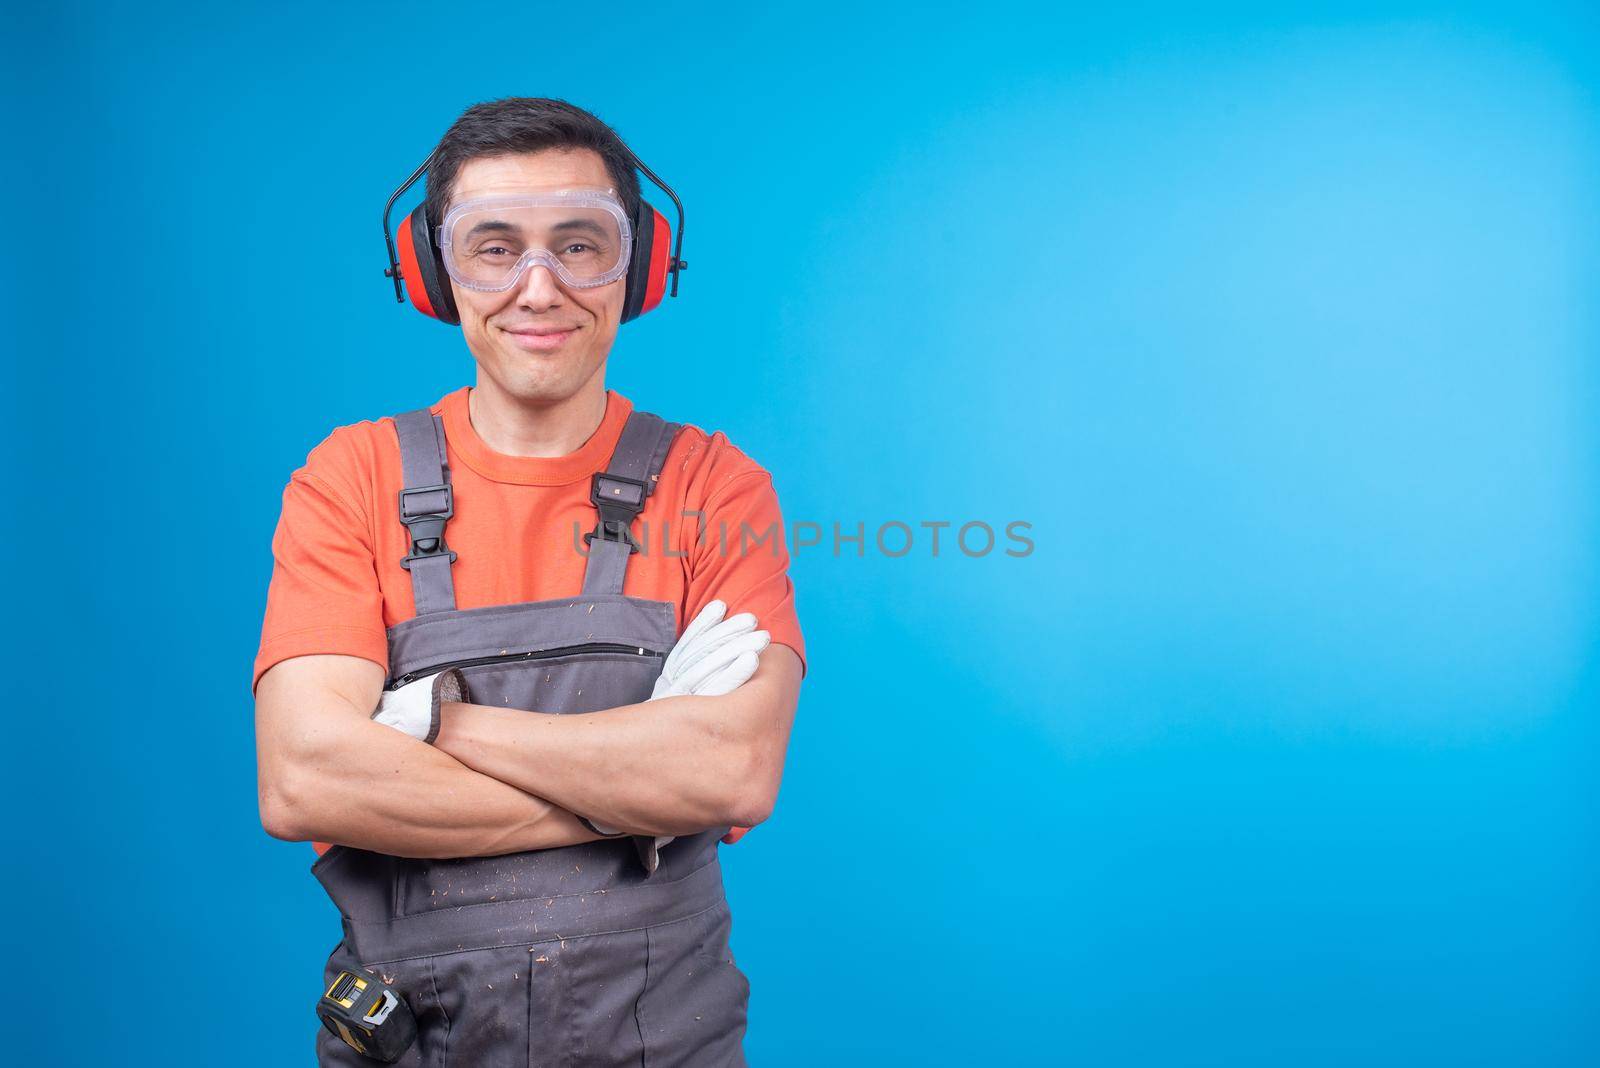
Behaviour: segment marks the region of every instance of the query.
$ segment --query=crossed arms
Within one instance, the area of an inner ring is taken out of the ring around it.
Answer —
[[[569,845],[596,839],[571,813],[636,834],[686,835],[709,827],[752,826],[768,817],[775,802],[800,685],[800,658],[785,645],[769,645],[747,683],[723,696],[680,696],[591,713],[559,715],[447,702],[437,742],[427,745],[370,719],[382,692],[385,671],[374,661],[346,655],[309,655],[284,660],[263,674],[257,687],[258,790],[262,823],[278,839],[331,841],[399,856],[422,857],[484,856]]]

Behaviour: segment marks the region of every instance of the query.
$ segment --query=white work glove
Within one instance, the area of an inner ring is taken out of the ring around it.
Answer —
[[[689,625],[667,657],[650,699],[687,695],[718,696],[734,691],[755,673],[760,653],[771,641],[768,632],[756,630],[756,619],[752,613],[742,613],[724,621],[726,606],[720,599],[707,604]]]
[[[741,613],[725,621],[726,605],[720,600],[711,600],[688,626],[666,659],[650,700],[686,695],[719,696],[732,692],[749,679],[757,668],[760,652],[771,642],[768,632],[757,629],[754,614]],[[634,840],[647,874],[654,872],[659,864],[659,849],[676,836],[636,836]],[[591,821],[583,821],[598,833],[613,836],[623,833]]]
[[[471,701],[464,678],[458,669],[451,668],[444,671],[420,678],[393,691],[385,691],[371,717],[376,721],[392,727],[420,741],[433,744],[440,730],[440,706],[442,701]]]

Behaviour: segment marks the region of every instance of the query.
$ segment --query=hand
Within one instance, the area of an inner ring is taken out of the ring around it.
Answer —
[[[385,690],[371,718],[431,745],[438,736],[440,725],[440,706],[443,701],[471,701],[464,678],[459,670],[453,668],[415,680],[392,691]]]
[[[725,620],[726,604],[720,600],[711,600],[687,627],[667,657],[649,700],[685,695],[718,696],[732,692],[749,679],[758,667],[759,654],[770,642],[769,632],[756,629],[754,614],[742,613]],[[659,863],[659,849],[676,836],[633,836],[640,860],[648,874],[655,871]],[[620,832],[586,821],[598,833],[610,835]]]
[[[650,699],[684,695],[719,696],[734,691],[753,675],[758,664],[759,654],[771,641],[768,632],[756,629],[756,618],[746,612],[725,620],[726,604],[720,600],[711,600],[688,626],[667,657]]]

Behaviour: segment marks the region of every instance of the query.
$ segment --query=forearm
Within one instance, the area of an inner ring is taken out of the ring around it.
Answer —
[[[471,768],[524,791],[543,788],[552,799],[604,825],[640,834],[683,834],[734,823],[731,783],[736,777],[736,753],[705,729],[710,717],[700,705],[724,698],[676,697],[586,714],[557,715],[469,704],[446,704],[437,746]]]
[[[286,838],[334,842],[399,856],[439,858],[494,855],[574,844],[596,838],[563,808],[467,767],[450,755],[369,719],[325,722],[312,737],[277,759],[270,775],[276,810],[283,814],[273,833]],[[265,789],[270,777],[264,760],[261,777]]]
[[[770,647],[755,675],[734,693],[714,697],[682,696],[585,714],[557,715],[470,704],[445,703],[437,747],[469,767],[605,825],[640,834],[686,834],[713,827],[751,826],[765,819],[775,801],[799,680],[798,658],[786,647]]]

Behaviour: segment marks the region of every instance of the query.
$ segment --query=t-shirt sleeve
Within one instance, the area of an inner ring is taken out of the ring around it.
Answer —
[[[789,558],[784,525],[771,477],[766,471],[750,463],[749,468],[727,477],[705,501],[703,521],[690,521],[685,530],[690,568],[684,619],[687,623],[709,600],[723,599],[729,615],[747,611],[754,614],[760,627],[770,634],[772,643],[790,646],[805,668],[805,649],[795,606],[794,589],[788,574]]]
[[[261,637],[251,682],[252,694],[264,671],[287,658],[312,654],[345,654],[372,660],[387,670],[387,642],[369,524],[349,479],[340,477],[337,432],[310,454],[306,465],[293,473],[283,493],[281,514],[271,543],[274,561]]]

